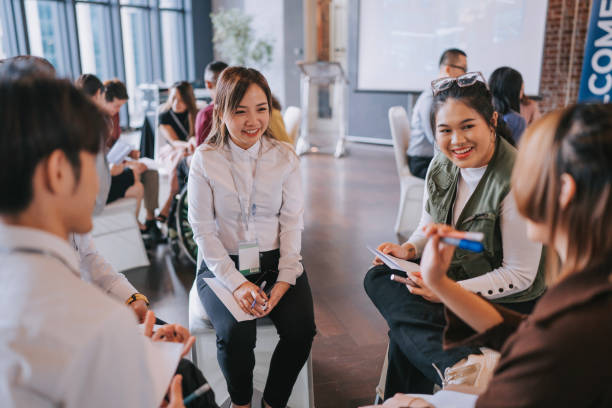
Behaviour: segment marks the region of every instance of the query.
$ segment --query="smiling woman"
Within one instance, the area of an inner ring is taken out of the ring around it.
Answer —
[[[434,87],[431,123],[440,152],[432,161],[426,177],[423,211],[419,227],[404,245],[385,242],[378,247],[380,251],[405,259],[420,259],[427,238],[422,229],[430,223],[451,224],[458,230],[478,232],[483,235],[484,252],[474,253],[461,249],[455,251],[448,273],[449,277],[466,289],[497,303],[528,313],[544,290],[542,246],[528,242],[525,222],[519,215],[511,191],[510,178],[517,150],[505,139],[510,136],[499,120],[491,102],[491,95],[484,83],[471,73],[457,78],[445,78],[443,89]],[[436,296],[418,276],[410,276],[419,284],[415,287],[402,285],[390,280],[389,275],[394,272],[376,259],[364,282],[366,291],[390,326],[389,362],[395,362],[389,366],[385,396],[389,397],[398,392],[431,393],[434,383],[441,384],[441,379],[433,367],[432,363],[442,372],[470,354],[481,354],[477,347],[462,347],[442,351],[443,307]]]
[[[298,158],[289,144],[275,140],[269,130],[271,94],[266,80],[257,70],[231,66],[223,71],[217,83],[212,128],[206,143],[198,147],[193,158],[188,180],[189,202],[189,220],[203,260],[198,272],[199,277],[214,278],[233,293],[234,300],[244,312],[256,318],[270,316],[280,335],[270,366],[262,403],[266,407],[286,406],[296,379],[309,354],[315,330],[312,296],[306,274],[301,263],[301,234],[303,227],[303,199]],[[218,360],[225,377],[233,407],[248,406],[252,397],[256,320],[237,321],[203,279],[197,279],[199,296],[216,331]],[[266,294],[262,289],[266,284],[272,290]]]

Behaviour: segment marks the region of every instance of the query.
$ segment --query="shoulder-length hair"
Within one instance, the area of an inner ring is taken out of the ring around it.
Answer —
[[[564,275],[609,262],[612,256],[612,105],[594,104],[585,104],[572,106],[551,113],[541,118],[528,128],[521,143],[512,178],[513,190],[519,212],[531,221],[548,226],[550,238],[560,230],[566,232],[570,240],[566,259],[561,270],[549,271],[549,278],[556,279]],[[560,208],[559,201],[562,174],[569,174],[576,181],[576,194],[566,208]]]
[[[198,111],[196,101],[192,85],[186,81],[181,81],[173,84],[171,88],[171,92],[168,99],[161,108],[162,112],[166,112],[170,110],[176,98],[177,93],[179,94],[181,99],[187,108],[189,121],[189,136],[195,136],[195,121]]]

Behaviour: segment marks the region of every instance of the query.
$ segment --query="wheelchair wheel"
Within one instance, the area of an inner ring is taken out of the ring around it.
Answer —
[[[188,210],[187,187],[186,185],[178,196],[175,214],[176,224],[176,229],[178,237],[178,244],[183,252],[191,262],[195,265],[197,261],[197,252],[198,250],[197,245],[193,238],[193,232],[188,220]]]

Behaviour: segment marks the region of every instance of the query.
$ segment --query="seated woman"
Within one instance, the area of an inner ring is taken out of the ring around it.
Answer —
[[[512,140],[514,145],[517,145],[526,127],[526,120],[520,115],[521,109],[521,98],[524,91],[524,84],[521,74],[517,71],[509,67],[500,67],[493,72],[489,79],[489,85],[493,98],[493,104],[496,110],[507,124],[511,131]]]
[[[218,360],[226,380],[233,407],[250,407],[253,390],[254,351],[256,336],[256,320],[237,321],[203,278],[214,278],[232,293],[235,301],[245,313],[259,318],[269,316],[281,337],[272,356],[262,404],[266,407],[285,407],[299,373],[308,358],[315,333],[313,302],[308,280],[303,268],[300,255],[304,208],[298,157],[290,145],[273,139],[268,133],[271,104],[271,93],[266,80],[257,70],[240,67],[225,68],[218,81],[214,110],[214,123],[207,143],[199,146],[193,157],[188,181],[189,217],[194,239],[204,257],[197,278],[199,296],[216,331]]]
[[[503,137],[507,131],[500,123],[491,103],[491,96],[480,73],[468,73],[457,78],[442,78],[433,82],[432,126],[435,131],[435,140],[440,152],[434,157],[427,173],[420,225],[404,245],[384,243],[378,247],[381,251],[403,259],[419,259],[427,239],[421,228],[431,223],[450,223],[458,229],[483,233],[484,252],[476,253],[460,250],[455,252],[449,272],[449,277],[467,290],[477,293],[494,302],[501,303],[521,312],[529,312],[545,288],[543,276],[542,245],[527,242],[525,222],[518,214],[511,190],[510,178],[517,151]],[[477,347],[462,347],[446,351],[442,350],[442,330],[444,326],[443,305],[423,281],[417,278],[415,287],[399,284],[389,279],[391,273],[398,274],[380,262],[377,257],[374,267],[368,271],[364,283],[366,291],[389,325],[389,362],[385,394],[388,398],[398,392],[432,393],[434,383],[442,384],[436,368],[442,372],[470,354],[480,354]]]
[[[198,112],[196,101],[192,86],[188,81],[174,83],[170,91],[170,96],[162,108],[162,112],[159,116],[159,130],[167,142],[160,150],[160,157],[169,175],[170,187],[170,193],[160,211],[157,219],[163,223],[167,220],[174,197],[179,191],[179,185],[177,179],[177,167],[182,158],[193,153],[195,146],[195,119]]]
[[[421,269],[424,281],[447,308],[448,317],[444,346],[471,344],[482,345],[501,351],[501,357],[487,389],[477,400],[476,407],[612,407],[612,349],[609,342],[612,335],[612,237],[612,122],[612,105],[597,105],[578,105],[554,112],[537,121],[526,133],[519,152],[512,178],[514,195],[520,212],[527,220],[529,239],[549,245],[561,259],[561,267],[548,268],[547,279],[552,285],[529,316],[519,314],[474,295],[446,277],[455,248],[440,243],[440,237],[448,233],[449,227],[432,225],[426,229],[430,238],[423,255]]]

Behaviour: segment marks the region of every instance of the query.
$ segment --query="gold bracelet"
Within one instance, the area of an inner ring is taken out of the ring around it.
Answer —
[[[147,304],[145,305],[149,306],[149,302],[148,298],[144,295],[140,293],[135,293],[128,298],[125,303],[128,305],[129,305],[138,300],[142,300]]]

